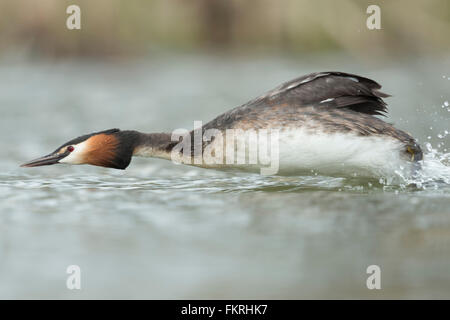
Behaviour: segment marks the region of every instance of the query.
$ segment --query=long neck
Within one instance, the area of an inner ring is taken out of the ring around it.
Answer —
[[[161,158],[165,159],[170,160],[171,156],[172,143],[171,140],[171,134],[167,133],[141,133],[133,130],[133,134],[135,141],[135,146],[133,156],[150,157]]]

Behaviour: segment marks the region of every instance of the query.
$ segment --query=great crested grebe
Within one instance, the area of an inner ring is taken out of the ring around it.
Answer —
[[[200,129],[201,134],[213,129],[224,135],[231,128],[241,133],[251,130],[277,130],[279,169],[276,173],[299,174],[313,171],[321,173],[338,174],[345,172],[358,172],[381,175],[406,167],[414,171],[418,169],[423,156],[420,147],[410,135],[375,117],[387,112],[386,103],[381,99],[390,96],[379,91],[381,87],[377,82],[357,75],[340,72],[318,72],[294,79],[241,106],[235,108],[215,118]],[[127,130],[111,129],[78,137],[64,144],[48,155],[23,164],[22,167],[34,167],[59,163],[76,164],[88,164],[119,169],[125,169],[130,163],[132,156],[140,156],[173,159],[173,152],[179,143],[178,138],[174,142],[171,133],[152,133],[148,134]],[[225,169],[244,169],[259,167],[231,162],[207,164],[203,161],[189,161],[199,155],[189,146],[188,164],[203,167]],[[211,146],[222,147],[225,140],[212,138],[208,140],[203,138],[201,142],[203,153]],[[189,136],[193,143],[196,130],[192,130]],[[252,143],[259,144],[262,139],[254,139]]]

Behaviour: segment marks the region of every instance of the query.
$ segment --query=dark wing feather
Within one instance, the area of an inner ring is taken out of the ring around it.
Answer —
[[[314,105],[327,106],[331,108],[346,108],[354,111],[372,115],[383,115],[387,110],[387,104],[381,99],[390,95],[378,91],[381,87],[378,83],[370,79],[356,75],[340,72],[320,72],[310,74],[285,83],[261,97],[250,102],[246,105],[254,105],[262,102],[273,103],[286,103],[292,106],[301,106]]]

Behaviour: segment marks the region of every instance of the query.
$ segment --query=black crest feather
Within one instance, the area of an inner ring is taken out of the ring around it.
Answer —
[[[114,128],[115,129],[110,129],[102,131],[96,132],[89,134],[83,135],[73,139],[65,143],[56,149],[55,152],[66,146],[71,145],[79,144],[80,143],[95,135],[102,134],[114,134],[120,132],[120,129]]]

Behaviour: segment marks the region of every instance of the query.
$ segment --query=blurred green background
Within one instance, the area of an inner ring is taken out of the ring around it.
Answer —
[[[58,58],[68,56],[103,57],[136,57],[147,56],[162,50],[190,51],[201,50],[217,50],[221,53],[228,51],[235,53],[270,53],[298,54],[343,51],[359,59],[373,61],[373,56],[384,58],[408,55],[440,55],[447,52],[450,47],[448,32],[450,24],[450,0],[411,1],[403,0],[390,1],[332,0],[188,0],[103,0],[89,1],[41,0],[23,0],[9,1],[1,0],[0,5],[0,53],[14,56]],[[66,7],[73,3],[81,7],[82,30],[67,30],[66,25]],[[366,26],[367,8],[372,3],[381,7],[381,30],[368,30]]]

